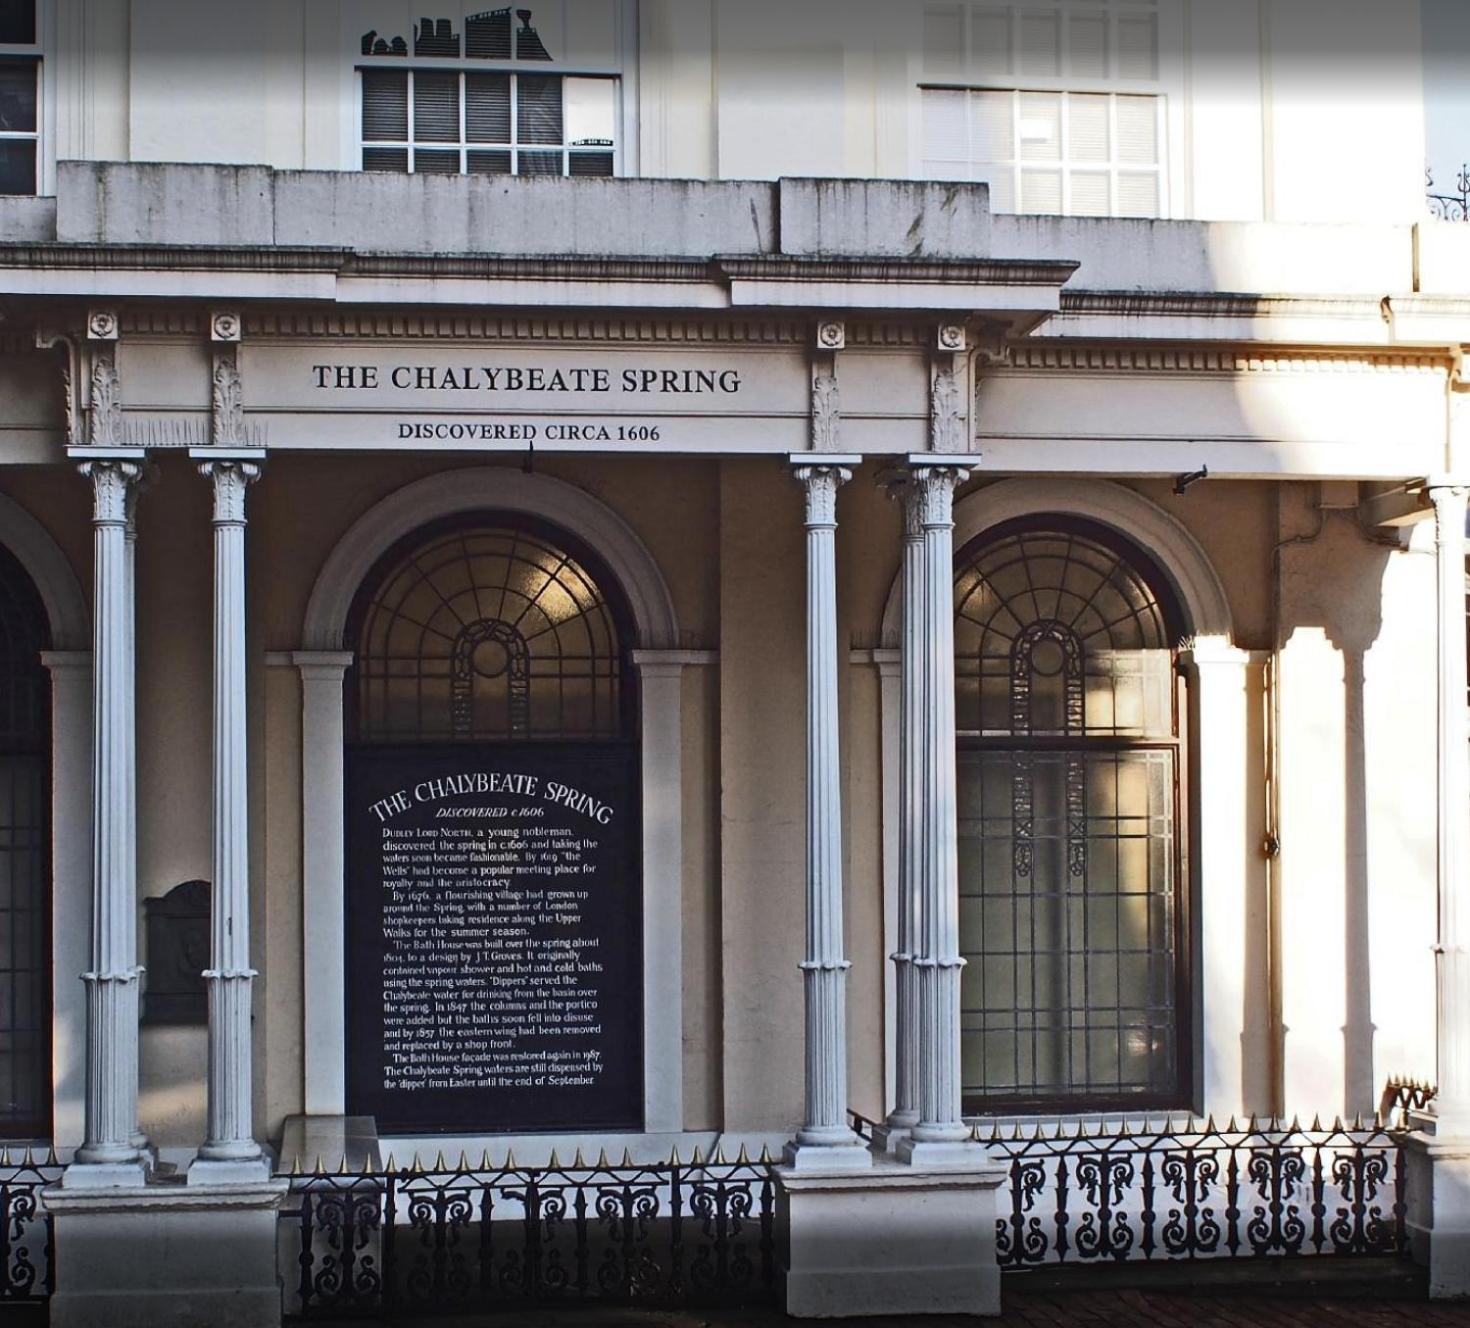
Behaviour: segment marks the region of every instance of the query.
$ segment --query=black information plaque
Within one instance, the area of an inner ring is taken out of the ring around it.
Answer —
[[[347,1113],[375,1116],[381,1134],[576,1131],[641,1128],[643,1095],[640,835],[636,752],[628,746],[521,744],[361,748],[349,752],[347,787]]]

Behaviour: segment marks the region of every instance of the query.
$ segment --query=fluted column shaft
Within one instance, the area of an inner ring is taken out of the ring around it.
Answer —
[[[136,924],[136,799],[133,748],[132,585],[128,531],[134,489],[142,468],[132,461],[97,459],[82,464],[81,473],[92,481],[94,502],[93,773],[93,904],[90,968],[82,977],[87,989],[87,1030],[84,1141],[75,1155],[78,1164],[124,1168],[137,1165],[138,1035],[138,983]]]
[[[250,967],[245,602],[245,501],[247,486],[258,476],[258,466],[238,460],[207,460],[199,472],[213,482],[214,495],[213,828],[211,927],[211,966],[205,973],[209,998],[208,1135],[198,1154],[202,1162],[252,1162],[263,1155],[253,1135],[251,1001],[254,970]],[[196,1162],[191,1179],[201,1170]]]
[[[1439,1134],[1470,1135],[1470,755],[1467,751],[1467,671],[1465,629],[1465,529],[1468,490],[1462,484],[1431,484],[1429,492],[1435,511],[1437,572],[1438,804],[1438,907],[1437,1024],[1438,1090],[1435,1104]]]
[[[900,663],[898,879],[897,948],[890,957],[895,967],[895,1099],[886,1123],[890,1133],[910,1131],[919,1118],[919,1019],[917,981],[913,962],[918,921],[919,883],[922,869],[921,842],[917,824],[925,756],[923,725],[924,681],[921,659],[924,635],[924,546],[918,504],[910,500],[912,488],[906,475],[889,479],[889,492],[901,503],[903,514]]]
[[[968,472],[954,463],[913,464],[908,500],[921,541],[915,652],[921,677],[920,722],[914,727],[919,742],[917,816],[918,921],[913,958],[918,1006],[918,1119],[911,1130],[911,1144],[954,1145],[969,1139],[962,1117],[960,1054],[960,980],[964,962],[959,953],[953,577],[953,494]]]
[[[850,468],[829,463],[797,466],[793,474],[805,489],[807,646],[806,913],[806,956],[803,964],[805,1008],[805,1122],[796,1137],[795,1155],[811,1149],[824,1158],[841,1156],[844,1166],[869,1158],[847,1123],[846,974],[850,965],[844,954],[838,703],[835,548],[837,490],[851,475]]]

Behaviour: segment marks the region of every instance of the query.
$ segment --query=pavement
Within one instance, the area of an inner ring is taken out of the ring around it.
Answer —
[[[1372,1295],[1291,1290],[1281,1293],[1175,1288],[1007,1292],[1005,1312],[998,1318],[904,1316],[822,1321],[860,1328],[1057,1328],[1470,1328],[1470,1304],[1431,1302],[1415,1297],[1380,1298]],[[492,1328],[497,1324],[526,1328],[774,1328],[778,1325],[811,1324],[769,1311],[644,1311],[589,1308],[571,1311],[525,1311],[496,1316],[435,1321],[437,1328]]]

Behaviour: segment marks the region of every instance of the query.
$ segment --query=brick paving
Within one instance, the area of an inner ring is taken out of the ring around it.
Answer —
[[[1470,1328],[1470,1304],[1430,1302],[1415,1298],[1382,1299],[1362,1294],[1303,1292],[1276,1295],[1247,1291],[1192,1291],[1175,1288],[1030,1292],[1006,1291],[1006,1311],[997,1319],[913,1316],[821,1321],[863,1328],[1187,1328]],[[529,1311],[505,1317],[439,1321],[439,1328],[492,1328],[498,1324],[514,1324],[518,1328],[772,1328],[806,1323],[763,1311],[694,1312],[650,1312],[591,1309],[556,1313]]]

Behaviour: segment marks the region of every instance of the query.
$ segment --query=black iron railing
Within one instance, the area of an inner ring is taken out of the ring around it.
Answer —
[[[18,1157],[8,1151],[0,1151],[0,1304],[43,1302],[51,1296],[55,1284],[53,1220],[40,1203],[40,1190],[59,1179],[62,1169],[54,1155],[49,1153],[41,1161],[29,1150]]]
[[[1401,1129],[1409,1128],[1411,1114],[1425,1111],[1436,1096],[1436,1087],[1427,1082],[1392,1076],[1385,1084],[1378,1111],[1379,1119]]]
[[[768,1156],[754,1162],[743,1153],[733,1162],[719,1155],[648,1164],[573,1161],[534,1167],[492,1163],[396,1167],[373,1173],[292,1175],[293,1204],[281,1215],[295,1246],[298,1274],[286,1310],[302,1318],[409,1315],[439,1312],[477,1313],[540,1304],[607,1302],[655,1306],[766,1303],[774,1297],[774,1185]]]
[[[1426,201],[1430,216],[1451,221],[1470,221],[1470,167],[1462,166],[1455,180],[1456,194],[1438,193],[1434,191],[1434,182],[1431,172],[1426,169]]]
[[[1290,1257],[1312,1255],[1396,1255],[1404,1252],[1404,1164],[1398,1133],[1380,1124],[1258,1122],[1254,1118],[1245,1124],[1186,1121],[1133,1126],[1115,1121],[979,1134],[1010,1171],[998,1227],[998,1257],[1003,1270],[1069,1262]]]

